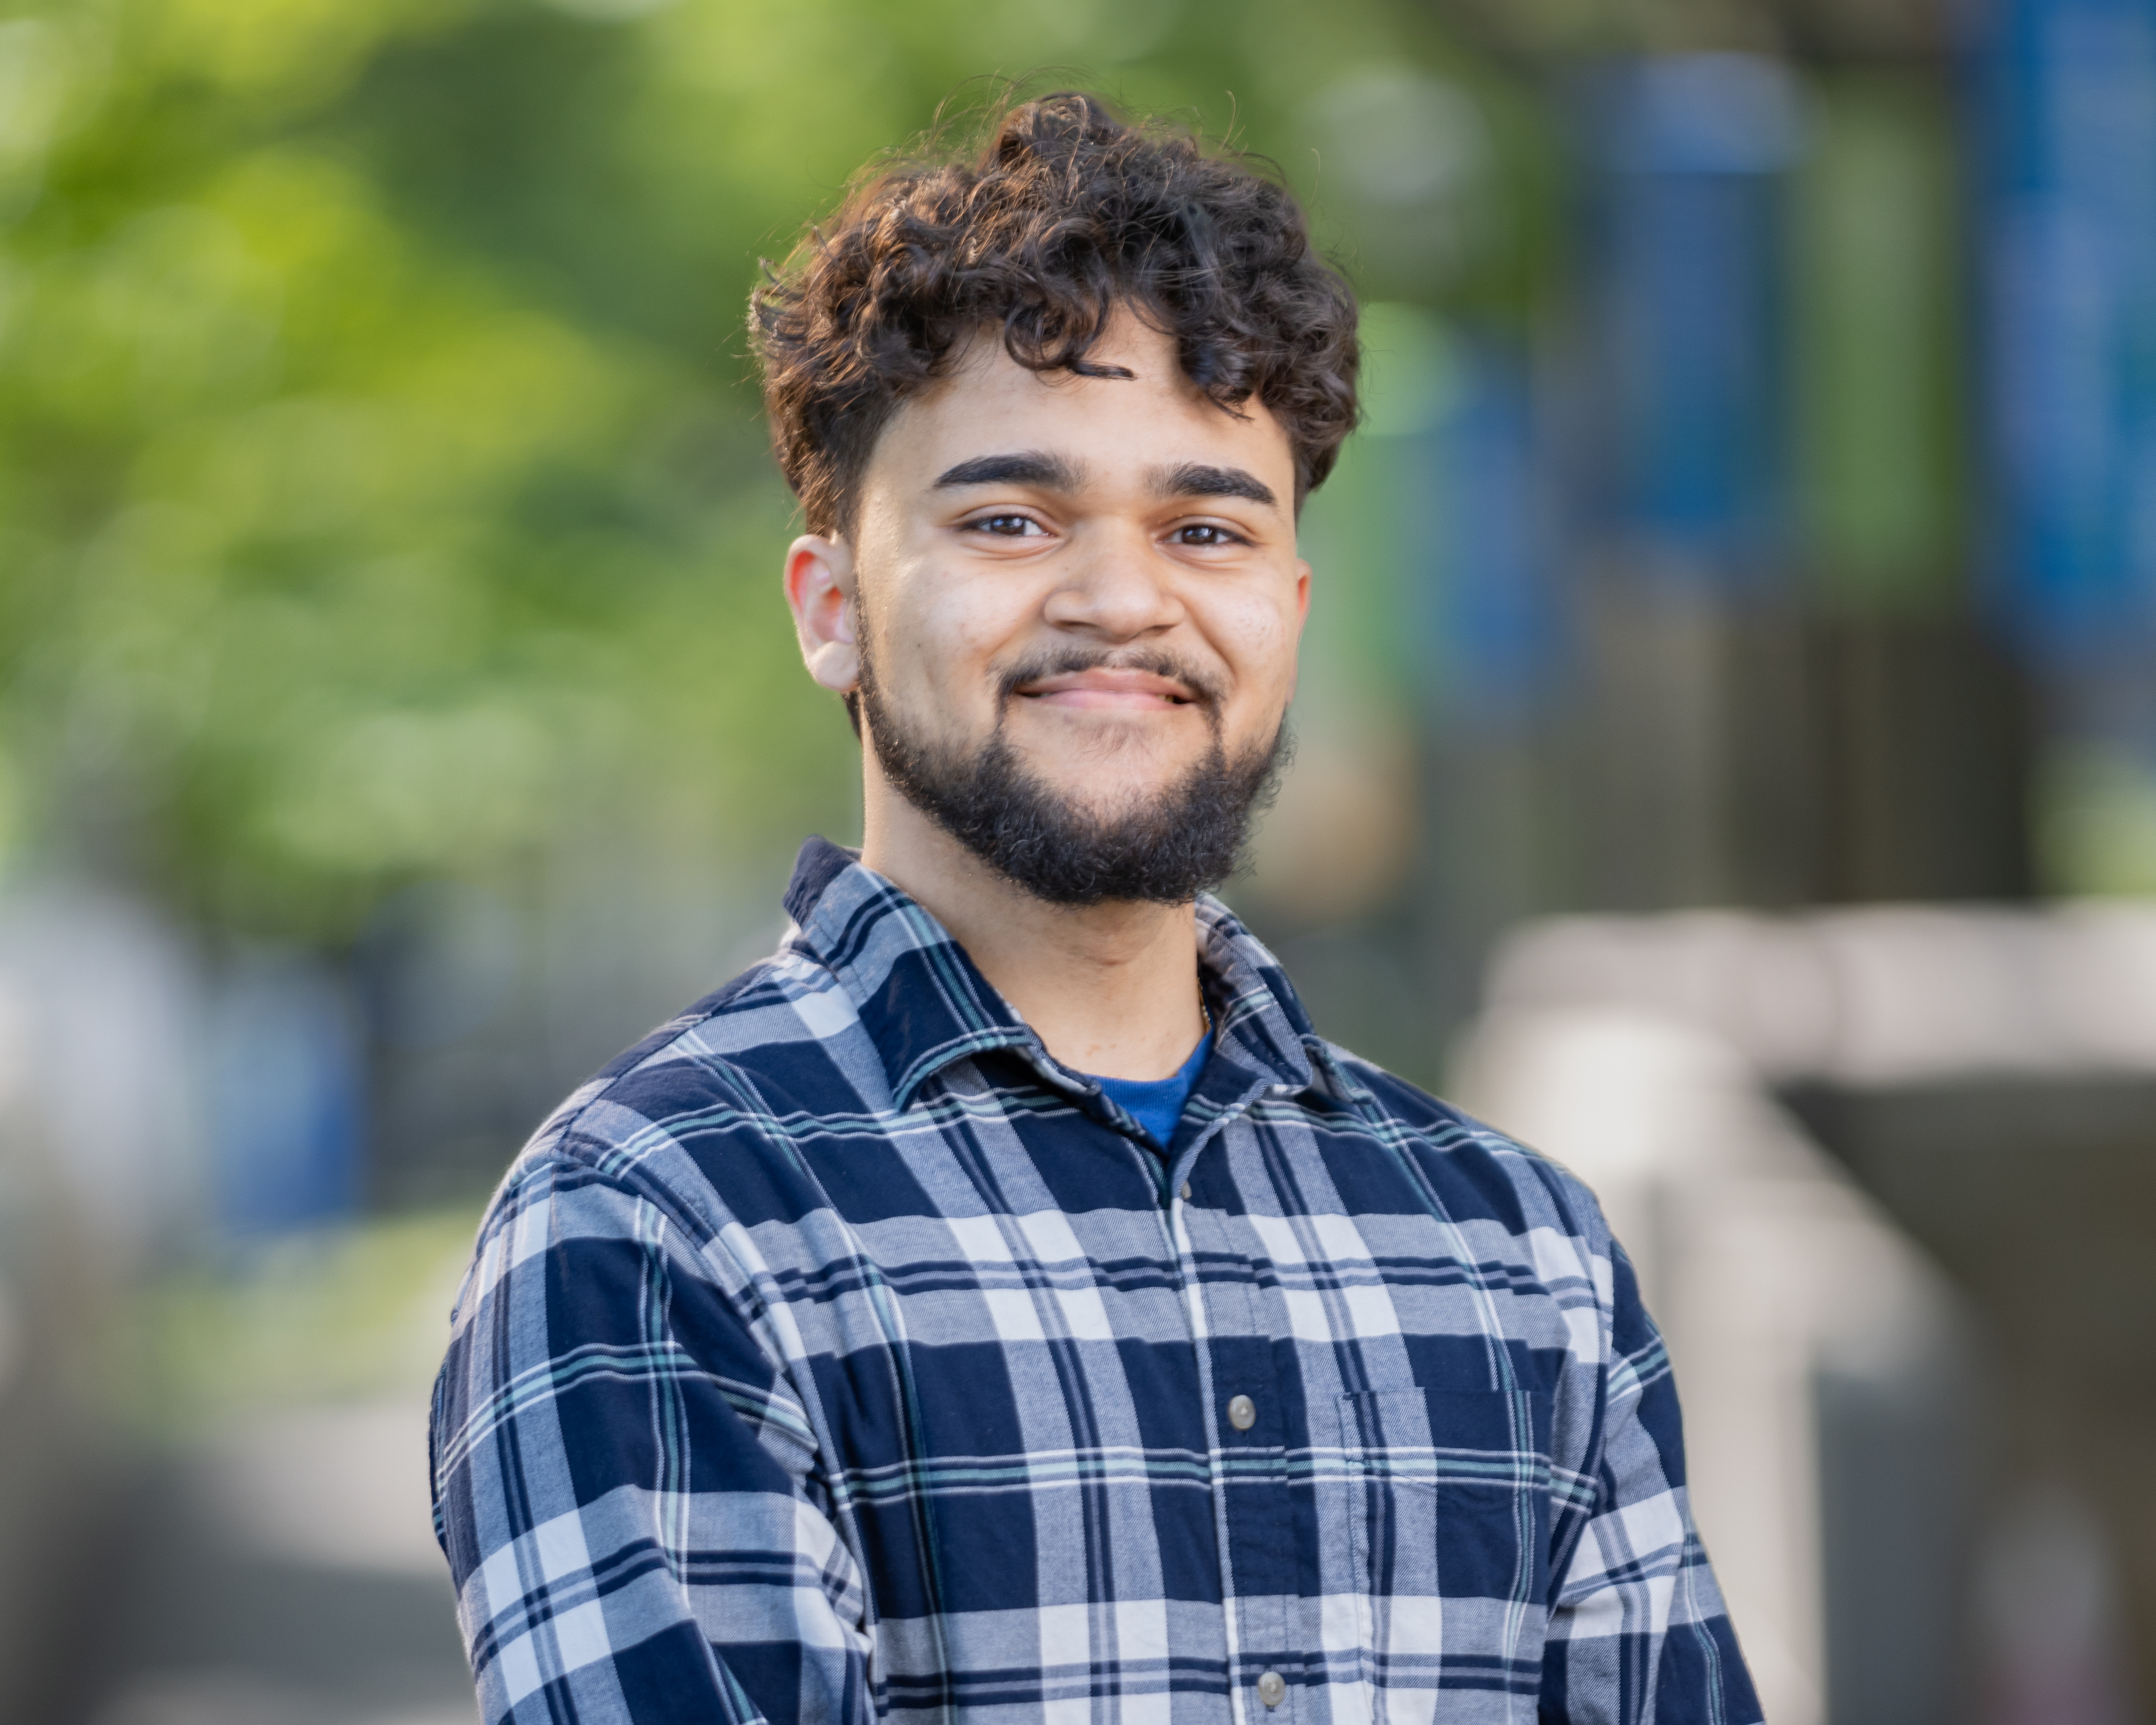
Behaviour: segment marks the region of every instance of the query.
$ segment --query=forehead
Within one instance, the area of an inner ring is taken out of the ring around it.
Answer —
[[[1293,453],[1284,427],[1255,400],[1230,412],[1211,400],[1180,370],[1171,339],[1125,313],[1117,317],[1087,357],[1096,363],[1128,370],[1129,377],[1087,377],[1065,371],[1036,372],[1014,361],[992,330],[973,340],[947,381],[902,404],[880,435],[862,478],[865,497],[882,490],[916,493],[932,488],[937,477],[963,461],[1022,449],[1073,457],[1072,465],[1091,478],[1109,483],[1192,463],[1243,468],[1261,478],[1284,502],[1294,497]]]

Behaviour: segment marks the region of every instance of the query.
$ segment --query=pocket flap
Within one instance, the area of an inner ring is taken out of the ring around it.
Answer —
[[[1415,1390],[1344,1395],[1340,1400],[1342,1445],[1365,1475],[1463,1487],[1486,1486],[1505,1490],[1548,1488],[1552,1406],[1548,1395],[1532,1391]]]

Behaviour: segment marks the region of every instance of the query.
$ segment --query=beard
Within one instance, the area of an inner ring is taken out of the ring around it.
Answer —
[[[1222,741],[1218,690],[1166,656],[1072,648],[1014,668],[1001,678],[996,724],[987,743],[971,753],[941,745],[910,729],[883,698],[864,642],[858,691],[870,740],[884,774],[906,799],[983,862],[1037,898],[1058,905],[1087,906],[1110,900],[1185,904],[1235,873],[1255,815],[1270,804],[1289,752],[1285,722],[1261,745],[1231,757]],[[1173,783],[1107,811],[1088,810],[1050,785],[1021,760],[1007,733],[1006,719],[1018,687],[1035,678],[1108,665],[1173,678],[1188,687],[1203,706],[1211,737],[1206,753]]]

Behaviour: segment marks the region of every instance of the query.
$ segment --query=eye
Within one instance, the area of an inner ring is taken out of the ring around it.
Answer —
[[[1196,547],[1223,546],[1243,543],[1242,536],[1226,527],[1216,523],[1193,523],[1178,527],[1172,531],[1170,537],[1173,543]]]
[[[987,533],[996,536],[1015,537],[1045,535],[1045,530],[1032,517],[1020,514],[1004,513],[976,519],[966,525],[967,530]]]

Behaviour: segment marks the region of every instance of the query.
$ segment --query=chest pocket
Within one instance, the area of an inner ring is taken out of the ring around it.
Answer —
[[[1394,1615],[1420,1600],[1454,1622],[1511,1620],[1502,1641],[1540,1622],[1548,1591],[1550,1529],[1550,1401],[1543,1394],[1489,1391],[1455,1392],[1419,1390],[1341,1396],[1338,1410],[1350,1485],[1349,1525],[1358,1581]],[[1527,1613],[1488,1611],[1491,1601],[1527,1607]],[[1502,1657],[1519,1650],[1491,1648]]]

